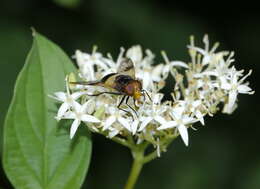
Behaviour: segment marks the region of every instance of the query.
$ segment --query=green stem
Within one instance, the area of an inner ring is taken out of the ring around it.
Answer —
[[[132,153],[133,157],[133,163],[131,169],[130,174],[128,178],[127,182],[124,188],[125,189],[134,189],[134,187],[141,172],[143,165],[151,161],[157,157],[158,157],[157,151],[156,150],[152,152],[147,155],[144,155],[146,149],[149,145],[148,141],[140,144],[135,144],[133,143],[133,139],[128,137],[128,140],[124,141],[124,145],[129,147]],[[174,137],[169,137],[165,142],[163,146],[166,148],[176,137],[177,136],[172,136]],[[120,143],[123,141],[115,141]]]
[[[143,160],[143,162],[144,164],[149,162],[154,159],[158,157],[157,151],[155,150],[156,151],[152,152],[144,157]]]
[[[144,164],[143,157],[144,159],[144,149],[140,150],[142,151],[133,151],[133,153],[132,151],[134,160],[133,162],[129,177],[128,178],[127,182],[124,188],[125,189],[133,189],[139,176],[141,171]]]
[[[120,144],[129,148],[131,148],[131,144],[126,140],[118,137],[114,137],[112,138],[111,139],[111,140]]]

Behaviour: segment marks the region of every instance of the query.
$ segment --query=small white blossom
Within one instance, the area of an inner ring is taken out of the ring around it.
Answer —
[[[170,111],[170,114],[173,119],[173,120],[165,122],[165,123],[161,125],[158,129],[159,130],[165,129],[172,128],[176,127],[178,130],[186,146],[188,146],[188,133],[187,129],[188,125],[192,124],[198,121],[198,120],[192,117],[191,117],[185,113],[185,108],[183,107],[177,107],[179,108],[175,108]]]
[[[87,114],[88,109],[94,109],[91,107],[92,103],[91,100],[86,102],[82,105],[78,104],[80,103],[75,102],[73,109],[73,111],[70,111],[65,114],[62,118],[63,119],[74,119],[74,120],[71,126],[70,131],[70,138],[73,138],[81,122],[99,123],[101,121],[95,117],[91,115]]]
[[[165,119],[163,113],[166,112],[167,108],[167,106],[163,106],[161,105],[161,101],[163,97],[163,94],[159,93],[155,94],[153,94],[152,99],[152,105],[150,105],[142,107],[143,115],[140,116],[141,123],[139,128],[138,130],[139,132],[145,129],[145,128],[150,122],[154,121],[160,124],[164,123],[165,121]]]
[[[249,86],[248,88],[248,83],[243,83],[244,80],[250,75],[251,75],[252,71],[251,71],[241,79],[239,81],[239,77],[243,76],[241,71],[236,71],[234,67],[232,67],[229,78],[225,79],[222,79],[221,88],[227,91],[228,93],[228,102],[225,112],[230,113],[232,113],[234,109],[234,108],[238,93],[247,94],[253,94],[254,92]]]
[[[143,55],[142,50],[140,45],[138,45],[131,47],[126,53],[126,57],[130,58],[135,64],[140,64],[143,58]]]
[[[72,107],[75,105],[77,99],[81,97],[83,95],[87,93],[82,91],[76,92],[72,94],[71,95],[69,90],[68,83],[66,80],[66,92],[56,92],[55,91],[54,96],[50,96],[50,97],[55,99],[60,102],[63,102],[58,110],[56,118],[58,120],[60,120],[65,113]]]
[[[108,113],[111,115],[105,120],[104,119],[103,126],[103,130],[105,130],[109,128],[109,127],[113,127],[111,126],[116,122],[120,123],[124,128],[131,132],[131,128],[130,123],[128,119],[124,118],[125,112],[121,112],[123,111],[115,107],[109,107],[108,109]]]
[[[178,104],[185,108],[185,110],[193,114],[201,123],[202,125],[206,124],[204,122],[204,113],[202,112],[207,112],[207,108],[206,107],[203,103],[201,99],[196,99],[196,100],[191,97],[192,96],[187,95],[185,99],[183,100],[178,101]]]

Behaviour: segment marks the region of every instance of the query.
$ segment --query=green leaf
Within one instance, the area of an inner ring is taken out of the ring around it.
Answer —
[[[80,3],[80,0],[53,0],[57,5],[67,8],[73,8],[77,7]]]
[[[55,101],[47,96],[58,91],[64,91],[64,84],[65,75],[74,70],[73,64],[61,49],[38,33],[34,33],[34,39],[32,48],[28,56],[25,64],[17,79],[14,91],[14,95],[6,117],[4,128],[4,136],[3,157],[4,169],[9,179],[16,189],[75,189],[79,188],[83,182],[88,168],[91,152],[91,143],[87,129],[81,126],[81,132],[78,133],[73,140],[69,139],[69,130],[70,123],[64,121],[59,123],[54,118],[56,114],[58,106]]]

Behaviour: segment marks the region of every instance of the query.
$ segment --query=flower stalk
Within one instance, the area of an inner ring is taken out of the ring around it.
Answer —
[[[125,186],[124,189],[133,189],[136,183],[141,172],[143,166],[145,162],[143,161],[144,159],[144,149],[140,149],[132,151],[133,159],[133,161],[130,173]]]
[[[130,173],[125,186],[124,189],[134,189],[134,187],[139,177],[141,172],[144,165],[155,159],[159,156],[160,156],[160,151],[156,150],[153,151],[146,155],[145,154],[146,149],[150,146],[149,143],[145,142],[141,143],[142,144],[128,145],[131,147],[129,147],[132,153],[133,161],[131,168]],[[167,146],[177,137],[169,137],[169,139],[167,139],[165,144],[160,144],[165,147],[163,148],[167,148]],[[132,143],[132,141],[129,142]]]

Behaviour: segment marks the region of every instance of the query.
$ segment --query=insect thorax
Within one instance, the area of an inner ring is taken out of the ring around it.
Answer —
[[[137,80],[133,79],[131,76],[125,75],[118,75],[115,79],[115,89],[126,94],[130,96],[132,96],[136,90],[140,91],[141,89],[141,83]]]

